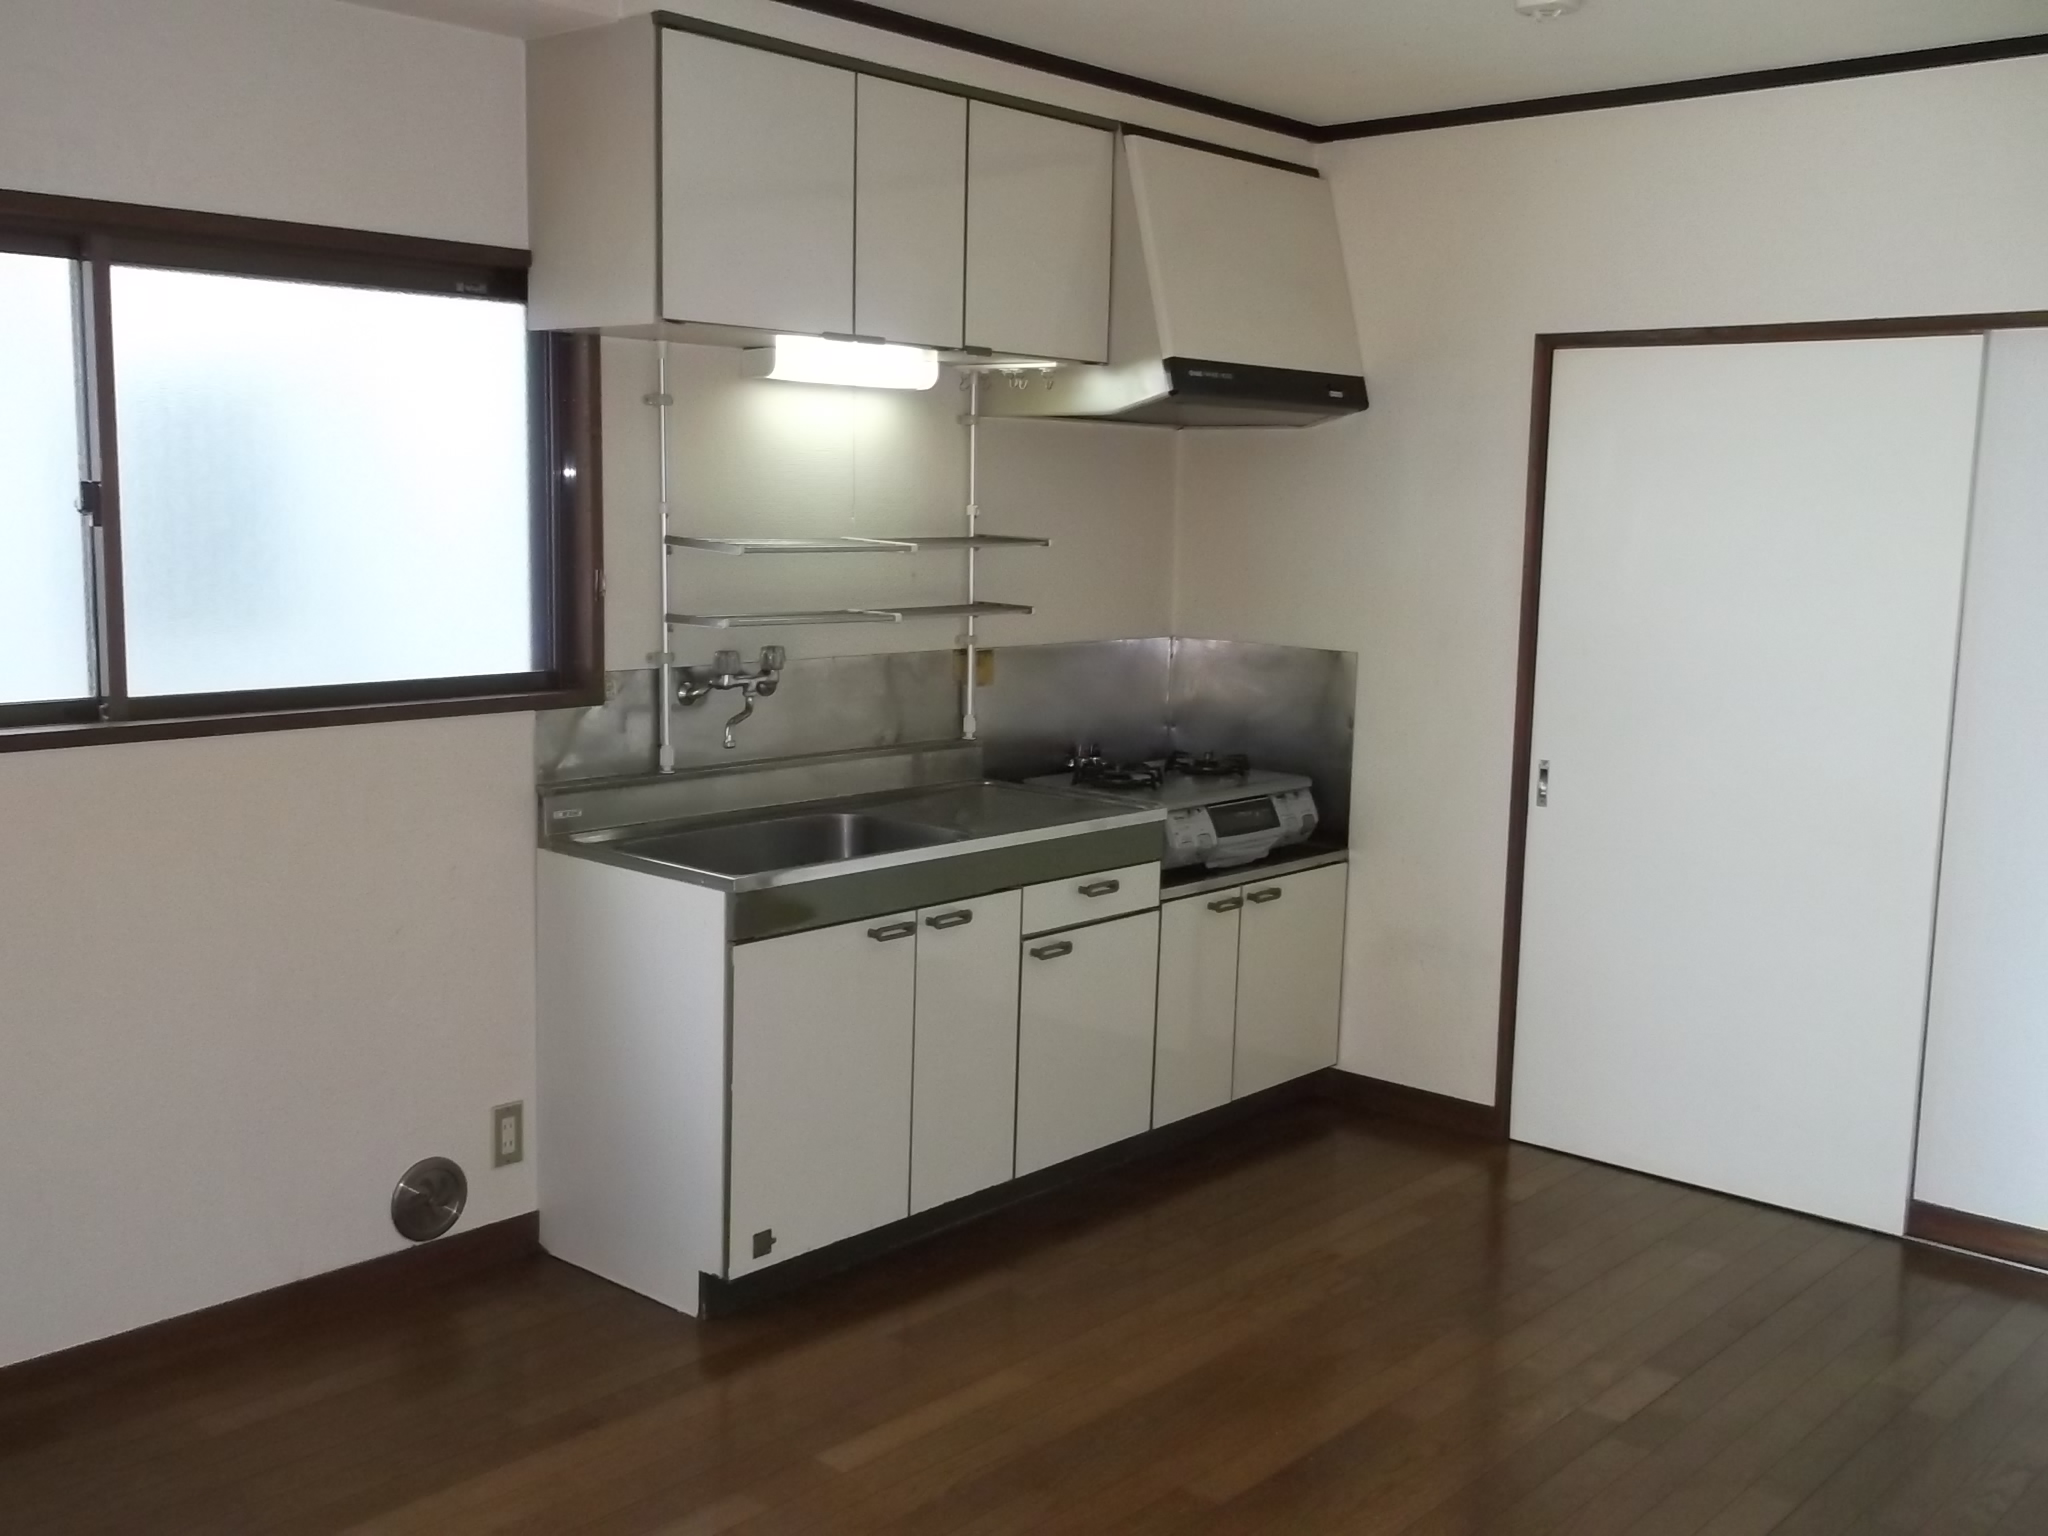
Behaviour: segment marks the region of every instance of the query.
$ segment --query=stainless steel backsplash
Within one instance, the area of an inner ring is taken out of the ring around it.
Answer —
[[[1158,756],[1171,749],[1250,753],[1262,766],[1311,775],[1330,831],[1343,832],[1350,806],[1356,659],[1351,653],[1225,641],[1159,638],[997,649],[992,682],[978,691],[977,712],[986,768],[993,777],[1016,778],[1057,770],[1077,745],[1096,746],[1113,756]],[[959,658],[950,650],[793,661],[779,688],[738,731],[739,748],[724,752],[719,731],[739,702],[722,694],[674,713],[678,765],[687,769],[959,739]],[[536,734],[538,780],[544,786],[651,772],[655,765],[655,671],[609,673],[606,705],[540,714]]]

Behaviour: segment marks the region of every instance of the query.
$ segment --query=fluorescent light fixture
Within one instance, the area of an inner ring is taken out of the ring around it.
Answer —
[[[750,376],[786,381],[847,386],[919,390],[930,389],[937,383],[940,367],[936,351],[892,344],[843,341],[814,337],[778,335],[772,348],[747,349],[743,358],[743,371]]]

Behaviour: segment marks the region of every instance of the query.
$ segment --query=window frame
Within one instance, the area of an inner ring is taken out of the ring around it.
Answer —
[[[136,698],[128,691],[122,572],[118,414],[114,397],[109,295],[112,267],[134,265],[385,290],[525,302],[530,253],[517,249],[0,189],[0,251],[74,261],[82,434],[81,537],[87,539],[88,635],[96,692],[88,698],[0,704],[0,752],[72,745],[592,705],[603,697],[600,388],[598,342],[594,334],[530,332],[531,607],[536,668],[526,672]]]

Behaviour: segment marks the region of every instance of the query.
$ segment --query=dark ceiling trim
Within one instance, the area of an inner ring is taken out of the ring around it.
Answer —
[[[1320,140],[1327,131],[1309,123],[945,24],[905,14],[864,0],[778,0],[781,4],[899,35],[1251,127],[1311,142]]]
[[[777,0],[784,5],[1309,142],[1323,143],[1684,100],[2046,55],[2048,33],[1631,87],[1324,125],[1318,125],[897,11],[868,0]]]
[[[1318,142],[1331,142],[1694,99],[2037,56],[2048,54],[2048,33],[1718,76],[1646,86],[1580,93],[1486,106],[1421,113],[1331,125],[1308,130]]]

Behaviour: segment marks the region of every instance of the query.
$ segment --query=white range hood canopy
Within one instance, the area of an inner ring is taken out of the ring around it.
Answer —
[[[1175,426],[1302,426],[1367,408],[1356,324],[1330,190],[1314,170],[1204,149],[1126,129],[1118,157],[1110,359],[1107,364],[1066,366],[984,393],[985,414],[1121,420]]]

